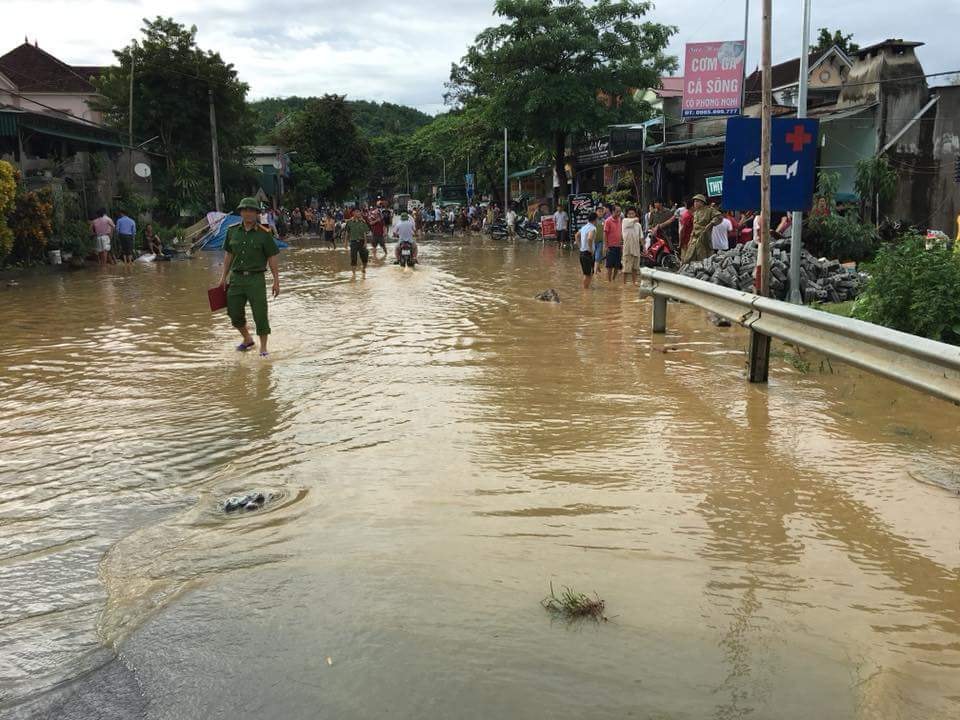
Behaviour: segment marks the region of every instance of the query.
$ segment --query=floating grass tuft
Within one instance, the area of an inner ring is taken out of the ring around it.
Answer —
[[[606,620],[604,614],[605,602],[596,595],[592,597],[565,587],[557,594],[551,582],[550,587],[550,594],[541,601],[541,605],[550,612],[571,620],[585,618],[591,618],[595,620]]]

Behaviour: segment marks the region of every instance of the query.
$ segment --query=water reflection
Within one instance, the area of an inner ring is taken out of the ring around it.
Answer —
[[[11,340],[0,352],[0,615],[0,708],[29,716],[71,717],[73,693],[126,698],[129,677],[108,663],[116,648],[129,662],[160,718],[217,713],[211,702],[230,695],[231,716],[364,717],[381,710],[402,717],[570,716],[809,717],[947,717],[960,713],[960,555],[955,536],[960,507],[950,493],[909,476],[950,477],[959,454],[960,411],[845,368],[806,374],[776,363],[769,389],[745,384],[742,333],[712,327],[696,309],[671,305],[671,333],[660,339],[649,336],[649,304],[618,285],[579,290],[575,255],[554,248],[473,240],[426,244],[416,273],[377,263],[366,282],[351,282],[344,253],[306,247],[284,254],[285,292],[275,303],[272,359],[237,355],[226,319],[208,314],[202,289],[218,274],[217,258],[28,280],[3,294],[13,316]],[[553,628],[536,603],[552,582],[602,594],[615,621],[590,631]],[[228,519],[217,508],[221,498],[254,486],[283,498],[262,515]],[[61,686],[49,702],[37,692],[92,670],[78,685]],[[560,290],[560,305],[536,302],[532,296],[550,286]],[[257,693],[226,683],[249,675]]]

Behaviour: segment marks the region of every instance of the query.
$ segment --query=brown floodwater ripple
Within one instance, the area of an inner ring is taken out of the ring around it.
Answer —
[[[713,327],[699,309],[671,304],[668,334],[650,336],[650,304],[629,287],[600,281],[583,293],[575,254],[537,243],[514,245],[470,238],[425,242],[416,272],[374,261],[365,280],[351,281],[346,253],[301,243],[282,254],[282,296],[271,303],[272,353],[267,360],[233,351],[237,338],[223,315],[208,312],[205,291],[220,271],[217,253],[187,261],[28,276],[0,291],[9,322],[0,352],[0,718],[626,718],[960,718],[960,409],[804,351],[776,345],[769,387],[746,384],[743,330]],[[601,596],[610,622],[566,624],[539,607],[551,584]],[[265,494],[262,509],[226,513],[225,500],[251,491]],[[537,302],[533,296],[552,286],[562,303]]]

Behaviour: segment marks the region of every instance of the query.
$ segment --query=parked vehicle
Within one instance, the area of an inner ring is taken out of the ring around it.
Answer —
[[[650,231],[648,235],[641,261],[646,267],[660,267],[666,269],[675,270],[679,268],[680,262],[678,255],[670,243],[666,235]]]

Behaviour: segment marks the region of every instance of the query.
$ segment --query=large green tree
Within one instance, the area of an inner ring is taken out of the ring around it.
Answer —
[[[323,176],[317,172],[327,175],[328,183],[326,188],[317,187],[311,189],[319,194],[324,193],[336,200],[346,199],[363,186],[367,177],[370,155],[369,143],[359,130],[354,120],[352,111],[343,96],[329,94],[308,101],[302,110],[296,113],[286,122],[277,127],[274,133],[274,139],[290,151],[294,151],[297,165],[308,168],[313,181]],[[297,184],[298,180],[296,164],[293,168],[293,182]]]
[[[827,28],[819,28],[816,43],[810,47],[811,53],[824,52],[836,45],[847,55],[854,55],[861,47],[856,43],[852,42],[853,34],[845,34],[839,29],[832,32]]]
[[[218,144],[224,181],[224,191],[229,197],[248,192],[252,174],[244,148],[255,139],[254,118],[246,103],[247,85],[239,80],[235,69],[215,52],[201,50],[196,43],[196,26],[188,28],[169,18],[143,20],[141,38],[132,40],[124,49],[114,51],[116,64],[108,68],[96,82],[100,97],[95,104],[110,123],[125,131],[129,126],[131,67],[133,74],[133,144],[149,141],[146,149],[164,154],[164,161],[155,171],[154,182],[166,210],[174,214],[181,206],[196,211],[212,207],[213,195],[209,100],[211,92],[216,111]]]
[[[566,194],[565,152],[570,135],[599,133],[631,112],[630,89],[655,87],[660,76],[677,68],[677,59],[665,53],[668,42],[677,29],[645,19],[654,4],[650,1],[576,0],[497,0],[493,12],[505,21],[480,33],[460,63],[452,66],[447,101],[468,108],[479,99],[485,103],[484,113],[492,125],[508,128],[550,151],[562,194]]]

